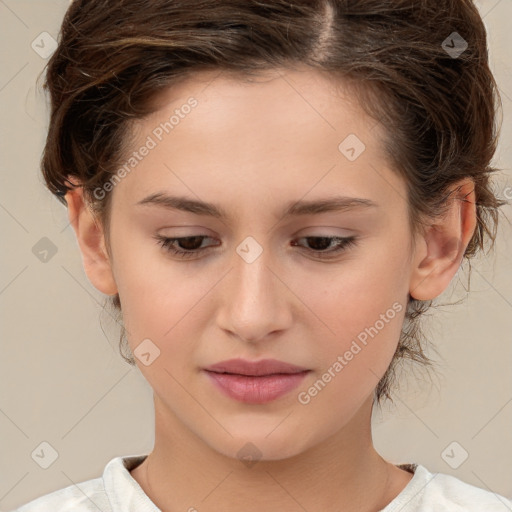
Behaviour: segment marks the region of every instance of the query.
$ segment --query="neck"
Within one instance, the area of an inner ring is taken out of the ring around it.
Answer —
[[[374,450],[371,435],[371,397],[344,428],[318,445],[291,457],[278,460],[259,460],[252,465],[222,454],[212,448],[183,425],[155,396],[155,446],[145,461],[132,471],[132,475],[152,501],[164,512],[176,510],[199,510],[203,512],[218,510],[229,512],[241,509],[248,512],[293,510],[361,512],[381,510],[400,492],[412,476],[387,462]]]

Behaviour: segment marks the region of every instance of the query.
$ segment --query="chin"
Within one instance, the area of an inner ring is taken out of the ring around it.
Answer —
[[[256,429],[253,427],[238,435],[234,432],[230,430],[233,436],[226,435],[220,440],[204,439],[210,446],[214,450],[229,458],[236,459],[246,463],[247,467],[252,467],[257,461],[277,461],[287,459],[298,455],[307,449],[308,447],[302,444],[305,440],[299,436],[294,437],[290,431],[283,429],[278,434],[277,430],[268,435],[273,429]]]

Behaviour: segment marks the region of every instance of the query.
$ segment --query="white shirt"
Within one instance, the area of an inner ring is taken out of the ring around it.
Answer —
[[[152,502],[129,472],[143,461],[148,455],[132,455],[123,457],[117,457],[108,462],[101,477],[85,481],[50,493],[36,499],[20,507],[15,512],[161,512],[159,508]],[[379,512],[512,512],[512,500],[466,483],[452,476],[441,473],[431,473],[421,464],[408,465],[414,473],[413,477],[399,495]]]

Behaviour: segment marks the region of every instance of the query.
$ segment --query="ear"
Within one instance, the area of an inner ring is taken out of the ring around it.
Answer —
[[[472,238],[476,225],[476,211],[474,187],[474,182],[468,178],[455,183],[449,190],[450,194],[448,201],[449,208],[445,214],[438,218],[427,228],[425,233],[417,239],[410,284],[409,292],[412,297],[419,300],[430,300],[440,295],[448,286],[460,266],[467,246]]]
[[[68,206],[68,214],[70,222],[75,232],[82,255],[82,259],[85,271],[89,280],[95,288],[107,295],[113,295],[117,293],[117,287],[114,278],[109,257],[106,249],[103,229],[100,222],[96,219],[84,200],[82,186],[76,186],[78,187],[68,191],[65,196]],[[75,185],[78,185],[76,181],[70,177],[67,178]]]

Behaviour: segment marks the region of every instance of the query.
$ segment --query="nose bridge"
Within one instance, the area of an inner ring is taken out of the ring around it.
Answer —
[[[230,272],[229,284],[226,288],[222,303],[222,313],[220,317],[221,326],[246,340],[257,340],[264,337],[270,332],[285,328],[289,315],[287,308],[286,288],[274,274],[272,270],[271,253],[251,237],[247,237],[237,248],[233,260],[234,269]]]
[[[239,261],[235,264],[234,281],[237,299],[244,305],[248,302],[254,302],[254,306],[268,305],[272,294],[271,288],[276,284],[270,282],[274,277],[269,268],[268,250],[261,253],[254,261],[248,261],[239,256]]]
[[[268,249],[260,250],[255,245],[254,241],[250,240],[241,244],[237,249],[237,254],[233,278],[234,292],[234,301],[238,306],[238,310],[244,315],[251,316],[271,309],[275,298],[276,288],[275,277],[269,269],[270,263],[270,253]]]

